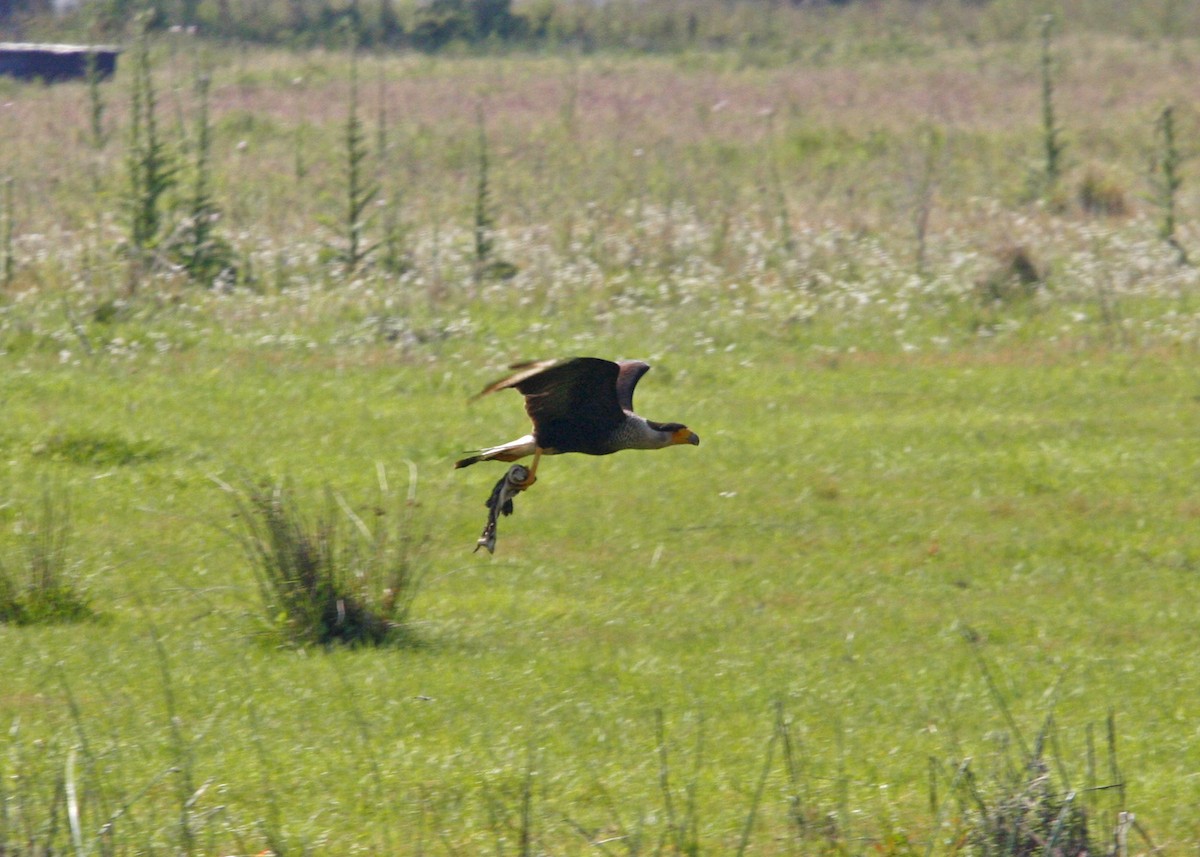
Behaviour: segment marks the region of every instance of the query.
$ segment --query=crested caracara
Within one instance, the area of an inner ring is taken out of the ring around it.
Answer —
[[[534,426],[529,434],[498,446],[487,448],[456,462],[455,467],[460,468],[485,460],[512,462],[530,455],[534,456],[527,478],[521,487],[526,489],[536,481],[536,469],[541,456],[575,452],[593,455],[604,455],[627,449],[657,449],[678,444],[699,444],[699,437],[681,423],[651,421],[633,412],[634,387],[650,365],[639,361],[614,362],[597,358],[577,357],[567,359],[524,362],[511,366],[514,373],[485,387],[475,398],[506,388],[515,388],[524,396],[526,411]]]

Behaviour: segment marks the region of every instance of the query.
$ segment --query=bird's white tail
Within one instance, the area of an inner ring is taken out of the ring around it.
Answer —
[[[466,467],[480,461],[495,460],[506,462],[512,462],[533,454],[537,448],[532,433],[522,437],[498,446],[484,449],[475,454],[459,460],[455,464],[456,468]]]

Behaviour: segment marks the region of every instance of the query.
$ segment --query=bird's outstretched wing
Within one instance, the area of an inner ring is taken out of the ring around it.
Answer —
[[[488,384],[479,393],[472,397],[473,400],[503,389],[516,388],[525,380],[555,366],[568,362],[560,359],[528,361],[511,364],[509,368],[515,371],[504,377]]]
[[[514,388],[524,395],[526,410],[536,428],[563,424],[586,425],[593,430],[603,430],[622,422],[624,415],[618,384],[622,369],[619,364],[598,358],[579,357],[561,360],[535,361],[513,365],[514,373],[487,386],[479,395],[483,395],[503,389]],[[629,384],[629,397],[633,393]]]

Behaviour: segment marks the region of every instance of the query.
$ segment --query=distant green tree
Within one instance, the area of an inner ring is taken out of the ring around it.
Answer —
[[[503,39],[517,38],[528,31],[528,23],[524,17],[513,14],[511,0],[434,0],[418,11],[411,35],[412,44],[424,50],[436,50],[455,40],[471,43],[482,41],[494,36]]]
[[[6,21],[19,14],[40,14],[51,13],[53,9],[52,3],[48,0],[0,0],[0,22]]]

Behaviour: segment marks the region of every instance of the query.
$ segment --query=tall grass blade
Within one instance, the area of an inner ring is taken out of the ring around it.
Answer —
[[[807,794],[802,794],[802,784],[800,763],[785,714],[782,700],[775,703],[775,733],[779,736],[788,788],[787,792],[788,814],[794,842],[803,842],[808,832],[808,824],[806,816]]]
[[[377,755],[373,750],[377,742],[373,740],[368,721],[356,700],[357,695],[344,672],[331,660],[330,669],[336,680],[342,687],[342,699],[354,725],[370,771],[374,792],[372,799],[373,804],[381,809],[390,805],[388,791]],[[388,854],[398,853],[393,844],[391,824],[381,825],[383,840],[383,853]]]
[[[993,701],[1009,729],[1009,733],[1018,743],[1024,764],[1032,765],[1037,756],[1031,750],[1008,705],[993,676],[990,668],[982,653],[979,635],[971,629],[963,627],[962,632],[963,639],[967,642]]]
[[[195,835],[192,825],[190,805],[197,790],[194,786],[194,762],[191,748],[184,736],[176,702],[169,658],[161,635],[155,623],[149,622],[149,630],[156,655],[166,710],[170,752],[173,758],[173,771],[178,774],[178,785],[176,791],[178,803],[177,828],[180,848],[189,857],[195,853]]]
[[[79,799],[75,773],[76,750],[72,747],[68,752],[65,775],[65,790],[67,807],[68,821],[72,843],[75,850],[76,857],[86,857],[87,852],[84,847],[80,816]]]
[[[775,729],[767,742],[766,755],[762,771],[757,784],[745,822],[736,852],[737,857],[742,857],[749,845],[758,810],[761,804],[766,784],[774,763],[774,749],[779,737],[779,732]]]
[[[698,820],[696,807],[698,778],[703,756],[703,720],[698,724],[693,775],[684,789],[684,805],[680,816],[674,797],[663,713],[661,709],[655,709],[655,730],[659,761],[659,787],[663,797],[667,826],[665,835],[672,844],[675,854],[691,857],[699,853]]]

